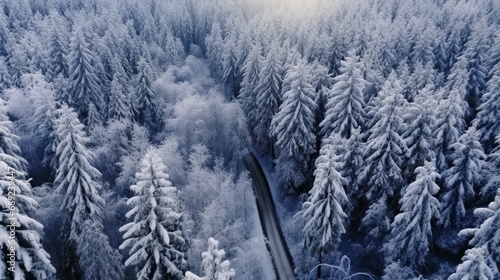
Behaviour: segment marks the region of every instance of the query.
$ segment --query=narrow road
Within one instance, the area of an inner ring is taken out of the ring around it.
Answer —
[[[253,180],[257,199],[257,206],[263,231],[268,240],[268,246],[274,265],[277,277],[280,280],[290,280],[295,279],[294,272],[293,263],[281,231],[278,225],[274,204],[272,199],[267,180],[260,164],[253,154],[247,154],[243,160],[245,165],[250,172],[250,174]]]

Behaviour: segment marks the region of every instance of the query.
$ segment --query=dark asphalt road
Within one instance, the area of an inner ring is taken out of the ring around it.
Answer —
[[[267,180],[259,162],[257,160],[253,154],[247,154],[243,160],[245,165],[250,172],[251,178],[253,179],[257,200],[257,206],[263,231],[268,240],[268,248],[270,251],[277,277],[280,280],[290,280],[295,279],[293,263],[281,231],[279,227],[274,205]]]

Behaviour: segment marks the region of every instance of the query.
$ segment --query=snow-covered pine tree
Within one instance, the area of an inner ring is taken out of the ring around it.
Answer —
[[[450,157],[452,154],[450,145],[457,143],[460,136],[466,130],[465,116],[468,105],[465,101],[464,91],[452,89],[444,99],[440,100],[439,104],[437,107],[437,120],[435,133],[436,145],[436,165],[439,172],[442,172],[450,167],[451,161]],[[466,89],[462,87],[462,90]]]
[[[484,220],[479,227],[475,228],[461,230],[459,235],[466,236],[471,236],[473,237],[468,244],[476,248],[481,248],[483,255],[487,261],[487,264],[495,274],[500,274],[500,268],[499,266],[500,262],[500,189],[497,189],[497,193],[494,201],[489,204],[487,208],[478,208],[473,211],[475,215]]]
[[[347,56],[341,61],[340,74],[334,78],[334,86],[327,92],[328,100],[326,107],[325,119],[320,123],[321,133],[324,137],[328,137],[333,131],[348,139],[351,138],[352,130],[364,126],[365,113],[364,109],[365,105],[364,100],[363,93],[366,83],[362,75],[362,65],[357,56],[352,52],[348,52]]]
[[[361,169],[358,177],[360,185],[364,186],[367,194],[367,199],[372,203],[379,199],[384,194],[390,199],[398,195],[402,188],[404,181],[400,167],[406,159],[408,153],[408,149],[405,142],[402,137],[403,126],[402,111],[405,105],[405,101],[402,92],[402,85],[393,71],[387,80],[379,94],[378,108],[373,118],[374,126],[366,133],[369,137],[363,155],[365,162]]]
[[[360,129],[353,129],[350,138],[340,143],[343,145],[337,148],[337,152],[336,153],[342,157],[341,166],[339,171],[341,174],[347,181],[346,193],[348,198],[348,202],[345,211],[348,214],[350,222],[359,223],[363,213],[357,213],[353,210],[358,208],[362,194],[359,188],[358,180],[357,180],[360,167],[363,163],[363,158],[362,156],[365,143],[362,142],[361,137]]]
[[[208,238],[208,251],[202,253],[202,265],[205,276],[199,277],[188,271],[185,274],[186,277],[185,280],[194,280],[207,279],[214,280],[232,280],[230,279],[236,275],[234,269],[230,268],[230,263],[227,259],[223,261],[226,253],[224,249],[218,249],[219,242],[213,238]]]
[[[84,269],[84,274],[81,280],[94,280],[98,279],[117,280],[123,279],[123,266],[121,262],[122,258],[121,254],[117,249],[110,247],[108,237],[103,232],[102,224],[90,221],[86,221],[82,227],[77,246],[76,251],[79,257],[79,261],[80,267]]]
[[[76,109],[79,116],[84,122],[86,125],[87,121],[88,113],[90,103],[94,103],[99,110],[102,103],[103,105],[103,99],[97,71],[94,66],[97,60],[96,56],[92,51],[86,35],[83,30],[76,30],[71,38],[70,51],[68,56],[69,74],[69,96],[67,96],[68,100],[59,100]]]
[[[254,127],[258,124],[256,110],[256,98],[257,96],[256,85],[258,85],[259,77],[262,67],[262,47],[260,44],[256,44],[252,49],[246,59],[244,63],[242,68],[243,76],[242,81],[240,85],[240,91],[239,98],[242,104],[250,127]]]
[[[263,65],[258,77],[258,82],[255,87],[256,96],[255,111],[256,125],[253,129],[254,134],[259,144],[264,145],[269,143],[270,135],[270,128],[273,116],[278,111],[281,101],[281,88],[283,80],[283,67],[281,62],[277,43],[272,43],[270,48],[263,61]]]
[[[347,217],[343,210],[347,202],[347,197],[344,189],[347,185],[347,180],[342,177],[338,170],[342,161],[342,156],[335,153],[335,142],[340,141],[340,134],[332,133],[330,137],[324,140],[319,156],[316,160],[316,168],[314,172],[315,179],[313,187],[309,192],[309,196],[307,201],[303,203],[302,208],[295,216],[295,219],[304,225],[303,231],[305,235],[304,246],[321,264],[324,254],[336,248],[340,242],[341,235],[346,232],[345,228],[345,224]]]
[[[403,118],[407,124],[405,131],[402,136],[404,139],[409,150],[409,154],[408,161],[405,167],[405,177],[408,181],[412,182],[416,176],[414,172],[418,166],[423,166],[424,162],[435,160],[435,140],[434,135],[436,120],[433,112],[437,104],[433,96],[433,85],[428,85],[420,91],[415,99],[415,102],[410,103]]]
[[[179,211],[179,204],[176,188],[171,185],[164,165],[153,149],[149,149],[142,160],[140,172],[136,173],[136,184],[131,186],[131,190],[136,194],[126,202],[133,208],[125,215],[133,221],[120,228],[123,233],[124,242],[120,245],[120,249],[130,248],[124,265],[134,267],[136,272],[136,279],[162,279],[166,276],[170,279],[182,279],[186,263],[184,256],[186,241],[183,236],[181,224],[182,215]]]
[[[387,264],[397,261],[412,268],[416,269],[425,263],[425,258],[432,240],[431,220],[439,218],[439,201],[434,197],[440,189],[435,181],[439,178],[439,174],[435,170],[434,162],[425,162],[423,166],[417,167],[415,171],[417,175],[416,180],[407,187],[404,195],[400,200],[400,212],[395,218],[391,226],[391,231],[388,242],[383,247],[385,258]]]
[[[275,144],[279,155],[277,167],[279,173],[282,177],[284,186],[291,189],[299,186],[303,181],[311,166],[311,157],[316,151],[316,140],[314,128],[316,102],[314,102],[316,93],[310,82],[310,76],[303,62],[299,62],[298,65],[292,66],[286,75],[284,80],[291,80],[290,89],[283,94],[283,102],[280,106],[278,111],[273,118],[271,124],[271,134],[276,141]]]
[[[5,57],[1,56],[0,57],[0,89],[5,89],[9,88],[12,84],[12,80],[8,69],[8,66],[5,60]]]
[[[151,67],[145,57],[141,57],[138,63],[138,73],[136,85],[134,111],[136,121],[150,129],[150,131],[156,131],[160,126],[161,121],[159,116],[157,103],[155,97],[155,93],[152,88],[152,84],[153,75]]]
[[[497,63],[493,68],[492,73],[493,75],[487,84],[487,88],[481,98],[477,116],[477,126],[480,133],[481,141],[485,149],[485,152],[489,153],[495,146],[495,137],[500,134],[500,122],[498,121],[500,118],[500,63]]]
[[[84,222],[90,222],[100,225],[100,212],[104,202],[98,192],[100,185],[98,181],[101,175],[99,171],[92,166],[90,162],[93,157],[93,155],[85,146],[89,141],[84,132],[85,127],[80,122],[76,113],[64,103],[57,111],[58,119],[55,120],[55,133],[59,142],[57,146],[55,156],[59,163],[54,184],[57,186],[56,191],[64,196],[60,209],[66,211],[67,213],[61,234],[66,262],[63,266],[63,273],[69,273],[67,277],[79,278],[86,275],[85,269],[79,262],[76,250],[81,241],[80,237],[83,230]]]
[[[387,197],[384,193],[381,198],[371,205],[370,205],[363,218],[361,222],[361,229],[367,233],[365,237],[365,241],[367,244],[366,251],[373,251],[378,248],[386,235],[390,232],[390,228],[391,222],[393,216],[388,208],[387,201]]]
[[[488,260],[485,259],[485,247],[474,247],[476,248],[468,249],[465,253],[465,255],[462,259],[462,263],[457,266],[456,272],[451,275],[447,280],[469,280],[473,279],[482,280],[495,280],[495,274],[488,265]]]
[[[43,247],[39,238],[44,226],[29,216],[39,206],[33,196],[31,187],[26,178],[26,161],[22,158],[20,149],[17,143],[18,137],[11,132],[13,125],[6,115],[4,101],[0,99],[0,253],[0,279],[52,279],[55,270],[50,261],[50,257]],[[9,256],[11,247],[15,247],[15,262],[14,271],[9,271],[11,260]],[[15,227],[15,239],[11,238],[12,222]]]
[[[108,117],[113,119],[120,120],[130,120],[132,112],[130,108],[129,101],[129,95],[128,88],[125,88],[120,80],[125,78],[125,72],[120,71],[116,71],[113,75],[110,92],[110,99],[108,111]],[[120,69],[123,70],[123,68]]]
[[[63,18],[56,13],[52,13],[49,15],[50,31],[50,35],[49,48],[47,52],[48,65],[47,72],[47,76],[50,81],[54,81],[54,80],[60,73],[64,77],[68,77],[68,64],[66,58],[69,52],[68,47],[68,38],[66,38],[66,31],[64,27],[64,23]]]
[[[489,70],[487,67],[488,65],[488,52],[490,48],[489,37],[490,30],[483,19],[479,20],[474,22],[469,40],[465,43],[463,55],[467,61],[467,68],[468,76],[466,80],[467,84],[467,91],[468,91],[466,99],[469,103],[474,111],[477,109],[478,102],[482,96],[483,92],[485,88]]]
[[[235,98],[239,90],[239,86],[241,81],[239,75],[240,71],[238,67],[238,52],[237,43],[238,37],[235,31],[231,30],[228,36],[225,37],[222,50],[222,78],[225,83],[229,86],[232,93]]]
[[[458,142],[450,146],[453,152],[451,155],[453,162],[451,167],[443,172],[442,176],[444,180],[444,184],[443,188],[444,192],[440,198],[441,206],[440,210],[441,214],[440,220],[440,224],[445,227],[454,226],[459,226],[462,219],[465,215],[465,208],[475,197],[476,193],[475,188],[482,178],[480,171],[483,165],[486,157],[478,140],[476,128],[472,126],[461,136]]]

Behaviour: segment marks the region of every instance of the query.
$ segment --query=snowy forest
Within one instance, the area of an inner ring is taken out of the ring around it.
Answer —
[[[257,209],[253,181],[242,159],[250,153],[258,158],[269,182],[281,230],[293,260],[295,279],[500,279],[500,1],[494,0],[111,0],[3,0],[0,7],[0,279],[118,280],[122,279],[249,280],[278,280]]]

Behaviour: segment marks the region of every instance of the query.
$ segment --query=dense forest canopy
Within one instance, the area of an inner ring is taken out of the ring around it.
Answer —
[[[117,1],[109,0],[14,0],[0,2],[0,279],[271,279],[276,278],[259,224],[251,182],[241,159],[251,149],[268,161],[281,223],[300,279],[342,277],[352,268],[383,279],[497,279],[500,274],[500,1],[490,0],[356,1],[177,0]],[[16,218],[16,265],[13,273],[8,262],[10,218]],[[10,212],[10,191],[14,183],[16,196],[15,214]]]

